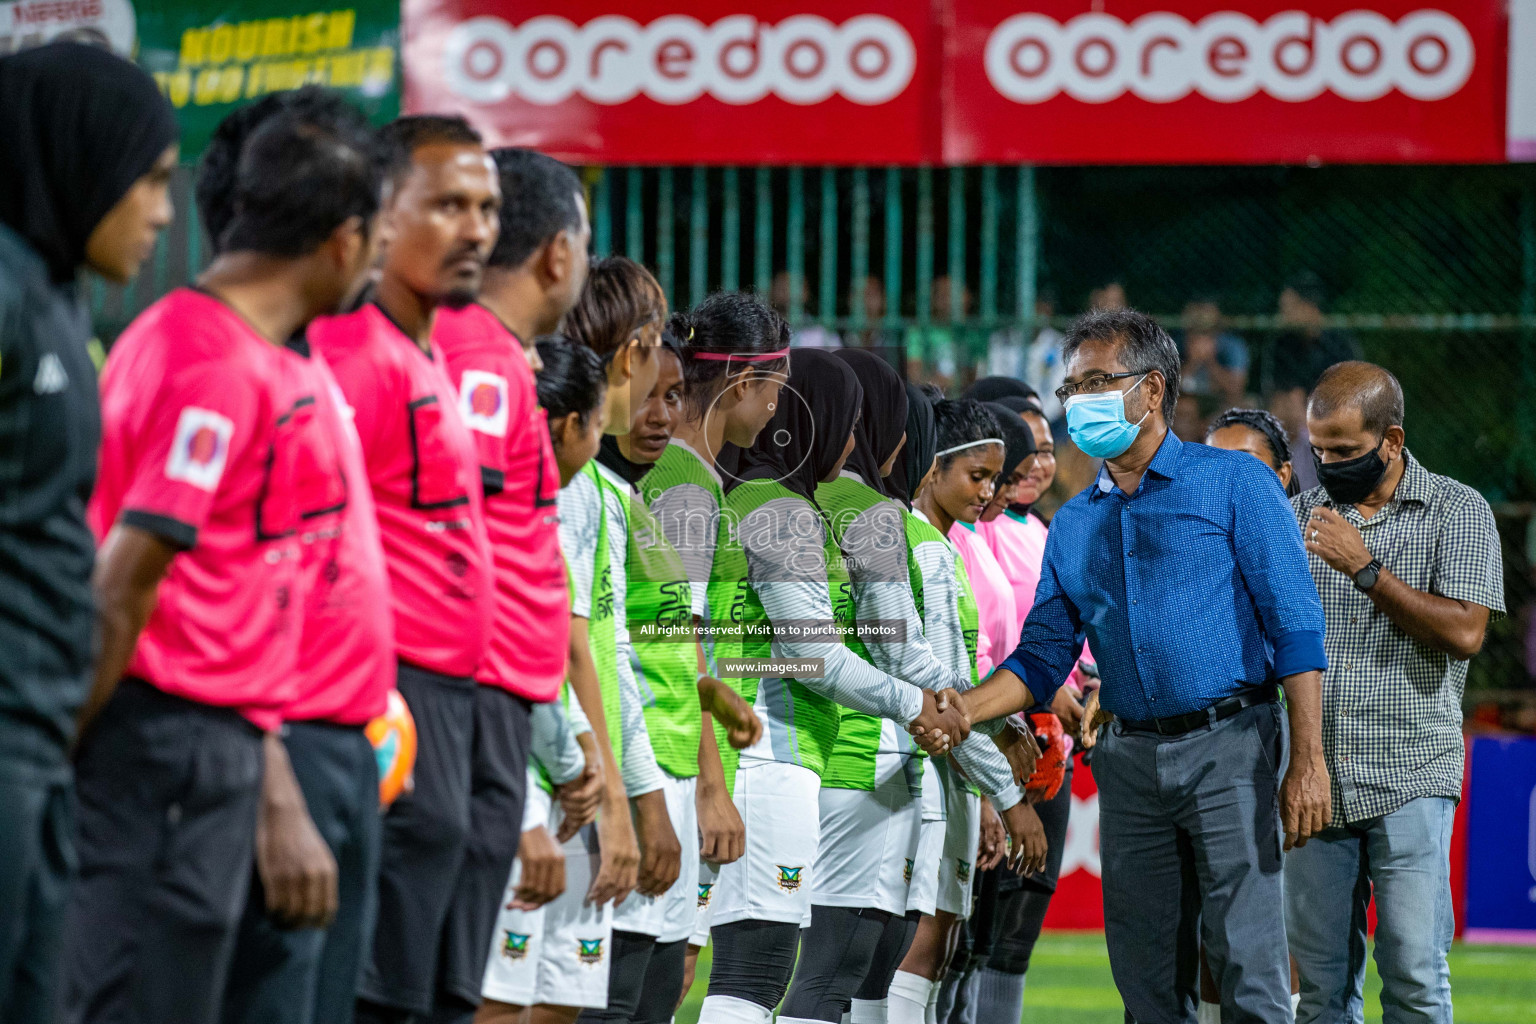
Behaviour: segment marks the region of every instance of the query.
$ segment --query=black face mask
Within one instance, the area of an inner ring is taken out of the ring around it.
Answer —
[[[1319,481],[1335,504],[1352,505],[1364,501],[1374,490],[1386,474],[1387,464],[1380,456],[1379,447],[1353,459],[1329,463],[1323,463],[1315,451],[1311,454]]]

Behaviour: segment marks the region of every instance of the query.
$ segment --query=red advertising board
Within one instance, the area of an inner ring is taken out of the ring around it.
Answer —
[[[410,111],[461,109],[497,144],[528,144],[573,161],[596,163],[816,163],[820,164],[1473,162],[1505,160],[1509,20],[1502,0],[1119,0],[772,0],[743,4],[728,0],[573,0],[561,5],[483,0],[404,0],[405,108]]]
[[[939,159],[940,40],[926,0],[756,0],[749,4],[720,0],[574,0],[510,4],[496,0],[405,0],[403,7],[406,111],[460,110],[497,145],[528,145],[573,162],[691,164],[788,163],[909,164]]]
[[[1504,5],[1494,0],[1242,0],[1031,0],[950,0],[954,14],[945,38],[945,162],[1178,163],[1435,162],[1503,160],[1507,38]]]

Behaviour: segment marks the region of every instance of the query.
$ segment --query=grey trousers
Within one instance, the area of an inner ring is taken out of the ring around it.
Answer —
[[[1282,893],[1282,834],[1277,791],[1286,762],[1288,735],[1285,713],[1277,703],[1251,707],[1219,723],[1173,737],[1127,731],[1118,721],[1102,729],[1092,763],[1099,790],[1100,839],[1107,940],[1113,975],[1130,1019],[1140,1024],[1195,1024],[1201,939],[1222,997],[1224,1024],[1288,1024],[1292,1019]]]

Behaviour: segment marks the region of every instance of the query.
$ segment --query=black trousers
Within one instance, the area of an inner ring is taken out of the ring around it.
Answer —
[[[443,933],[438,1003],[456,1000],[471,1007],[478,1006],[492,935],[520,841],[526,791],[526,773],[531,734],[531,702],[498,688],[481,685],[475,689],[469,831],[464,858],[451,898]]]
[[[470,827],[471,768],[477,686],[472,679],[446,676],[402,662],[399,666],[397,687],[414,717],[418,741],[413,790],[400,796],[384,817],[376,921],[370,955],[358,993],[361,999],[404,1013],[427,1015],[432,1011],[443,930],[464,856]]]
[[[243,915],[224,1008],[225,1024],[323,1024],[350,1019],[374,924],[381,829],[376,755],[361,727],[297,721],[284,728],[284,743],[311,819],[336,859],[338,871],[338,910],[329,929],[283,929],[267,915],[264,890],[253,869],[251,889]]]
[[[75,868],[74,801],[69,771],[63,764],[53,773],[41,772],[32,765],[8,765],[0,752],[0,1024],[49,1024],[53,1019],[63,914]]]
[[[71,894],[64,927],[63,1021],[117,1024],[210,1024],[218,1020],[239,923],[249,889],[263,763],[261,732],[237,714],[166,694],[142,682],[124,679],[82,742],[77,761],[79,879]]]

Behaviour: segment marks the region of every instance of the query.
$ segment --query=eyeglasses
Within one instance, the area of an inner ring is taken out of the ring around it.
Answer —
[[[1117,373],[1103,373],[1091,375],[1077,384],[1067,383],[1058,388],[1054,392],[1059,401],[1063,402],[1077,394],[1094,394],[1103,392],[1113,380],[1144,375],[1150,371],[1137,370]]]

